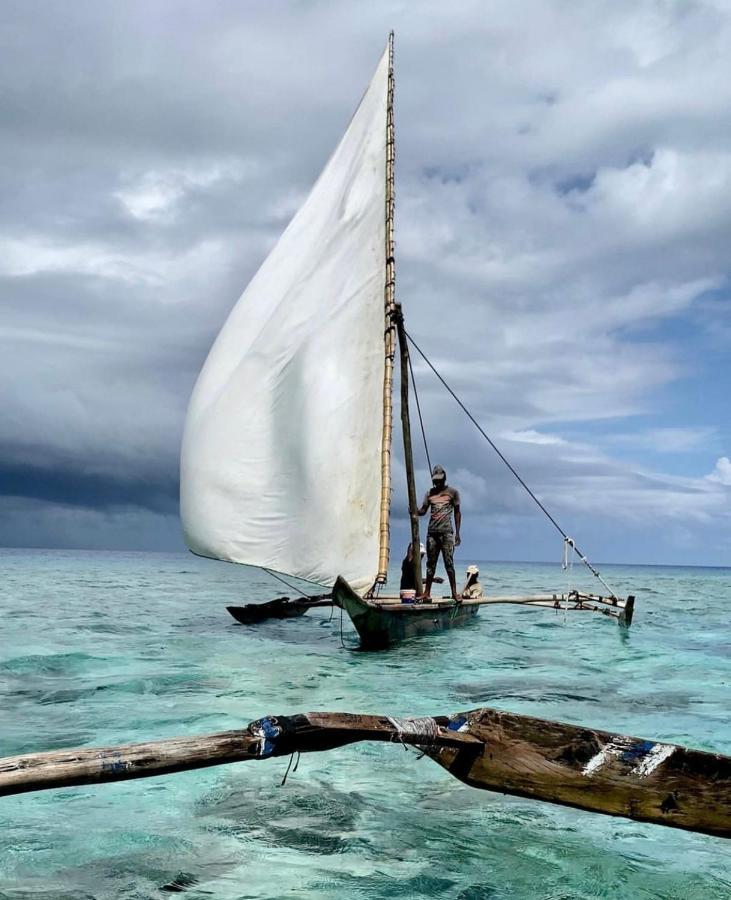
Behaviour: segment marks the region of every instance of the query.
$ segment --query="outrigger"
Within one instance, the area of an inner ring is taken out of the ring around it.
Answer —
[[[368,600],[353,591],[344,579],[338,579],[331,594],[300,598],[283,597],[262,603],[253,603],[242,606],[228,606],[227,610],[240,625],[254,625],[270,619],[283,619],[300,617],[312,609],[330,608],[334,605],[346,611],[359,635],[361,648],[371,650],[383,649],[406,639],[451,628],[471,620],[482,606],[508,604],[555,610],[596,612],[616,619],[620,625],[627,627],[631,624],[635,599],[631,595],[624,599],[574,591],[565,593],[524,596],[504,595],[454,601],[450,598],[435,599],[429,603],[404,603],[401,598],[383,595]]]
[[[0,796],[49,789],[141,778],[198,768],[331,749],[362,741],[388,742],[414,745],[463,783],[476,788],[727,838],[731,838],[731,757],[660,742],[485,708],[444,716],[412,718],[322,712],[261,718],[240,730],[122,746],[57,750],[0,759]]]
[[[362,649],[384,649],[406,639],[445,630],[468,622],[475,617],[482,606],[505,604],[560,610],[596,612],[617,619],[619,624],[628,627],[632,620],[634,599],[631,595],[625,599],[573,592],[561,594],[526,596],[497,596],[458,600],[450,598],[436,599],[428,603],[404,603],[397,597],[380,596],[368,599],[360,596],[342,579],[338,579],[333,590],[333,603],[347,612],[359,636]]]
[[[331,595],[315,595],[307,598],[292,598],[285,596],[261,603],[252,603],[241,606],[226,606],[227,610],[236,621],[244,625],[253,625],[269,619],[284,619],[300,617],[313,608],[332,607]]]

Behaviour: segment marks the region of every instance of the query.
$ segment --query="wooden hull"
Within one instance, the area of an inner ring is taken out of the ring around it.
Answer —
[[[519,796],[724,837],[731,837],[731,758],[679,746],[486,708],[453,715],[447,727],[477,738],[484,744],[477,754],[471,748],[427,747],[423,751],[464,783],[477,788]]]
[[[344,579],[339,577],[334,586],[332,595],[334,605],[339,606],[347,612],[359,636],[362,649],[372,650],[384,649],[406,639],[445,630],[465,624],[473,619],[479,610],[480,603],[468,601],[457,602],[449,600],[426,604],[402,604],[397,598],[375,601],[361,598]]]
[[[244,606],[227,606],[226,609],[239,624],[250,625],[259,623],[272,618],[282,619],[303,616],[309,607],[304,606],[300,608],[291,603],[273,608],[267,603],[263,604],[248,604]]]
[[[322,598],[314,597],[310,599],[291,599],[287,597],[283,597],[267,602],[242,606],[226,606],[227,610],[238,623],[246,625],[253,625],[272,618],[283,619],[298,617],[304,615],[309,609],[319,607],[328,607],[333,604],[323,596]]]

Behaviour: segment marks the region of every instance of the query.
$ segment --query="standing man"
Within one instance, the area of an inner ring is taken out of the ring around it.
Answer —
[[[418,512],[420,516],[430,510],[430,517],[427,535],[427,575],[424,600],[429,602],[439,554],[441,552],[450,585],[452,598],[458,601],[454,563],[454,547],[461,544],[460,534],[461,522],[460,497],[457,490],[447,485],[445,470],[439,465],[435,465],[432,471],[432,488],[428,491]],[[451,521],[454,514],[454,529]]]

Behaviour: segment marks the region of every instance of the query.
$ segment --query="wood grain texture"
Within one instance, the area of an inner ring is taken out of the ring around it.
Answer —
[[[186,770],[286,755],[296,752],[322,751],[364,740],[405,743],[415,745],[480,746],[479,739],[447,728],[448,717],[402,720],[386,717],[345,713],[311,713],[292,716],[269,716],[251,723],[244,729],[186,738],[173,738],[137,744],[95,748],[79,748],[27,754],[0,759],[0,796],[26,792],[163,775]]]
[[[484,708],[454,715],[402,719],[386,716],[318,712],[288,716],[270,716],[251,723],[245,729],[189,738],[178,738],[133,745],[34,753],[0,760],[0,795],[145,777],[233,762],[328,750],[362,741],[395,742],[417,746],[458,779],[473,787],[727,838],[731,837],[731,757],[589,728]],[[420,772],[414,768],[413,780],[418,781]]]
[[[47,753],[36,753],[0,759],[0,796],[24,792],[153,776],[256,758],[261,739],[245,730],[237,730],[189,738],[177,738],[131,745],[60,750]]]
[[[484,748],[479,755],[467,755],[446,747],[427,750],[428,754],[458,778],[471,786],[617,816],[731,838],[731,757],[628,736],[489,709],[479,709],[452,717],[452,727],[459,727],[483,741]]]

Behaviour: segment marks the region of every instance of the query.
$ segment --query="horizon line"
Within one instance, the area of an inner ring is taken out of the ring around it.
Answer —
[[[22,551],[84,553],[126,553],[168,555],[197,556],[186,548],[161,550],[122,548],[48,547],[24,547],[0,545],[0,551]],[[594,566],[609,567],[673,568],[715,569],[722,570],[731,569],[731,561],[728,565],[695,563],[680,564],[676,563],[640,563],[618,562],[604,562],[598,561]],[[509,564],[532,565],[561,566],[561,562],[554,560],[483,559],[476,558],[477,562],[481,563],[503,565]],[[239,565],[254,568],[262,568],[252,564],[238,563],[210,558],[211,563],[222,562],[228,565]],[[580,562],[575,564],[575,570],[580,566]],[[389,565],[397,565],[392,559]]]

